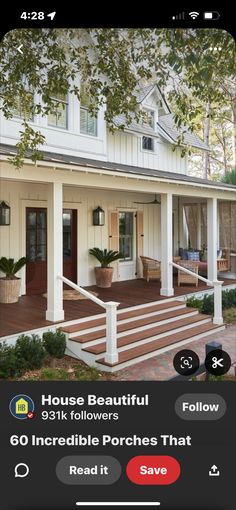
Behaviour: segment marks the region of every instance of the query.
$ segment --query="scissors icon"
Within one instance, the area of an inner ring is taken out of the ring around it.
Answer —
[[[213,357],[212,360],[213,364],[212,362],[212,368],[215,369],[218,367],[222,367],[223,369],[224,365],[221,363],[225,360],[222,358],[218,360],[217,357]]]

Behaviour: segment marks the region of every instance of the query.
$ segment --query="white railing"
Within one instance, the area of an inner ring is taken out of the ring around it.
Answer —
[[[214,288],[214,310],[213,323],[219,325],[223,324],[222,305],[222,289],[223,281],[215,280],[216,281],[211,281],[190,270],[183,266],[181,266],[171,261],[170,265],[192,276],[194,276],[198,279],[204,282],[205,284]]]
[[[58,279],[63,280],[61,281],[94,302],[106,310],[106,346],[105,361],[110,364],[114,364],[118,362],[117,337],[117,308],[120,303],[111,301],[109,302],[105,302],[95,296],[86,290],[71,281],[65,277],[58,275]]]

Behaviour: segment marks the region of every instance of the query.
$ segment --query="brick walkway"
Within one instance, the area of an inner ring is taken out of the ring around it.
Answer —
[[[219,341],[222,345],[224,350],[227,351],[231,358],[232,362],[236,362],[236,324],[228,327],[223,331],[205,338],[196,340],[178,348],[173,349],[165,353],[119,371],[116,374],[115,380],[127,381],[130,380],[138,381],[143,380],[167,380],[174,376],[178,375],[173,367],[173,358],[178,351],[182,349],[190,349],[196,352],[199,356],[202,364],[205,358],[205,344],[211,341]],[[229,373],[234,373],[234,369],[233,367]]]

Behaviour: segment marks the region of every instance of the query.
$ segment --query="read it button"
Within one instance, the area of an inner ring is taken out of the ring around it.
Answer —
[[[179,462],[175,458],[168,456],[136,456],[131,459],[127,465],[126,472],[127,476],[131,482],[140,485],[168,485],[173,483],[177,481],[180,475],[181,470]]]

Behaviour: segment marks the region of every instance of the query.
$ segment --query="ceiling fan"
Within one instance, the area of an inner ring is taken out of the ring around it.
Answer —
[[[148,204],[152,205],[154,204],[159,205],[162,203],[158,200],[157,199],[157,194],[155,194],[155,196],[154,200],[147,202],[140,202],[136,201],[133,203],[140,204],[145,204],[149,205]]]

